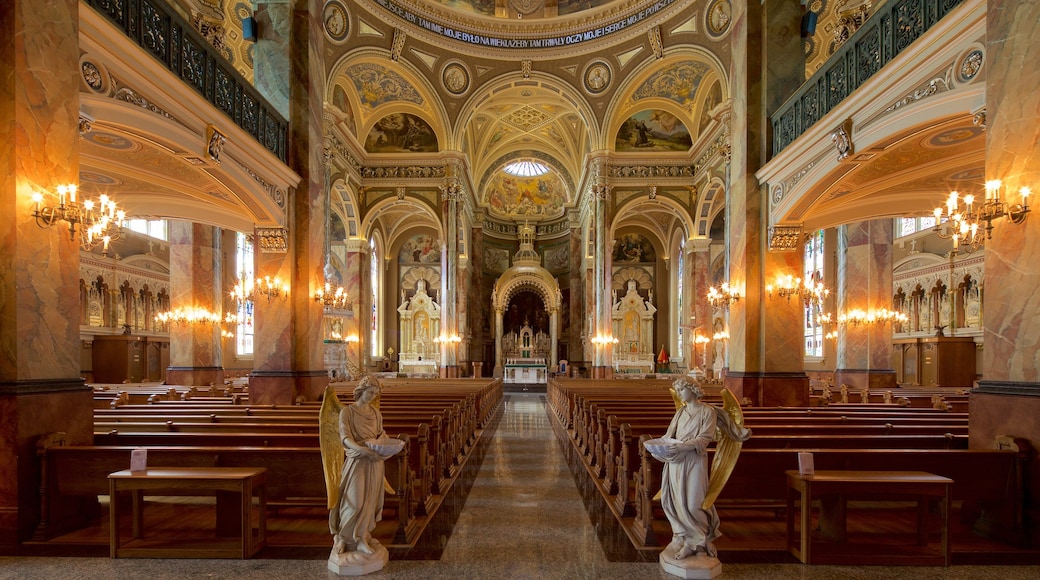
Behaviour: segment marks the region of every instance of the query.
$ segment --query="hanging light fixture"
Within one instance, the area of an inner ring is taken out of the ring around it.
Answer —
[[[115,202],[102,193],[97,200],[87,199],[81,202],[77,201],[77,185],[72,184],[57,186],[58,205],[46,205],[44,193],[38,191],[33,193],[32,200],[34,205],[32,215],[40,228],[47,228],[62,222],[67,223],[71,239],[75,240],[77,224],[79,228],[80,246],[88,251],[100,245],[107,252],[109,244],[120,237],[122,232],[121,223],[125,218],[125,212],[117,208]]]

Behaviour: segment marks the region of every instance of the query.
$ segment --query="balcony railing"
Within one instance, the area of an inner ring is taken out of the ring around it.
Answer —
[[[258,142],[284,162],[287,158],[287,123],[239,73],[190,25],[161,0],[82,0],[88,5],[105,16],[147,52],[163,63],[168,70],[192,87],[204,98],[229,117],[234,123],[254,137]]]
[[[791,98],[786,101],[771,117],[773,129],[773,156],[777,155],[866,81],[962,2],[962,0],[897,0],[885,4],[860,27]]]

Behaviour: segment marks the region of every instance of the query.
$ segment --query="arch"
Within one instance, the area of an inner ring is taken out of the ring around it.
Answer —
[[[430,83],[426,76],[405,59],[393,60],[389,51],[381,48],[366,47],[343,54],[331,68],[326,81],[325,101],[332,102],[334,86],[342,75],[349,77],[346,73],[350,67],[361,65],[371,65],[401,76],[423,101],[418,103],[397,99],[378,102],[373,106],[362,103],[355,86],[353,91],[347,91],[347,99],[353,110],[357,139],[362,142],[375,122],[389,114],[396,113],[411,113],[421,117],[428,122],[436,135],[440,150],[450,149],[453,142],[448,114],[437,95],[437,91]]]
[[[721,89],[721,102],[729,100],[730,89],[725,66],[715,54],[700,47],[688,45],[682,45],[669,48],[660,60],[651,55],[642,61],[619,88],[607,107],[601,134],[610,139],[614,137],[623,122],[635,112],[654,105],[680,116],[691,133],[691,137],[696,143],[701,110],[713,83],[718,79]],[[699,79],[692,97],[684,104],[659,94],[636,100],[635,93],[641,86],[655,75],[675,65],[694,63],[703,63],[707,68]],[[600,149],[613,149],[613,143],[597,142]]]

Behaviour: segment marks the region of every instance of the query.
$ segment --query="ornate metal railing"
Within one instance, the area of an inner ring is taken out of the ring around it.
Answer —
[[[192,87],[203,97],[285,163],[287,156],[287,137],[288,123],[194,28],[168,6],[163,0],[83,0],[83,2],[105,16],[148,53],[163,63],[168,70]]]
[[[962,0],[898,0],[885,4],[873,15],[841,46],[809,80],[771,116],[773,131],[773,156],[778,154],[866,81],[962,2]]]

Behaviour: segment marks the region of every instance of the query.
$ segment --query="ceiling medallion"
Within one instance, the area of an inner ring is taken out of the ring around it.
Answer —
[[[594,95],[602,93],[609,85],[611,80],[611,72],[609,67],[602,61],[594,61],[586,70],[584,76],[584,87],[587,92]]]
[[[344,5],[336,0],[332,0],[325,5],[323,12],[323,22],[325,31],[330,40],[336,43],[340,43],[346,40],[349,33],[349,20],[347,11]]]
[[[461,95],[467,92],[470,84],[470,77],[468,72],[464,66],[457,62],[452,62],[445,66],[442,72],[442,83],[445,89],[452,95]]]
[[[714,39],[721,38],[729,29],[732,18],[732,9],[729,0],[714,0],[709,6],[705,13],[706,25],[705,27],[709,35]]]

